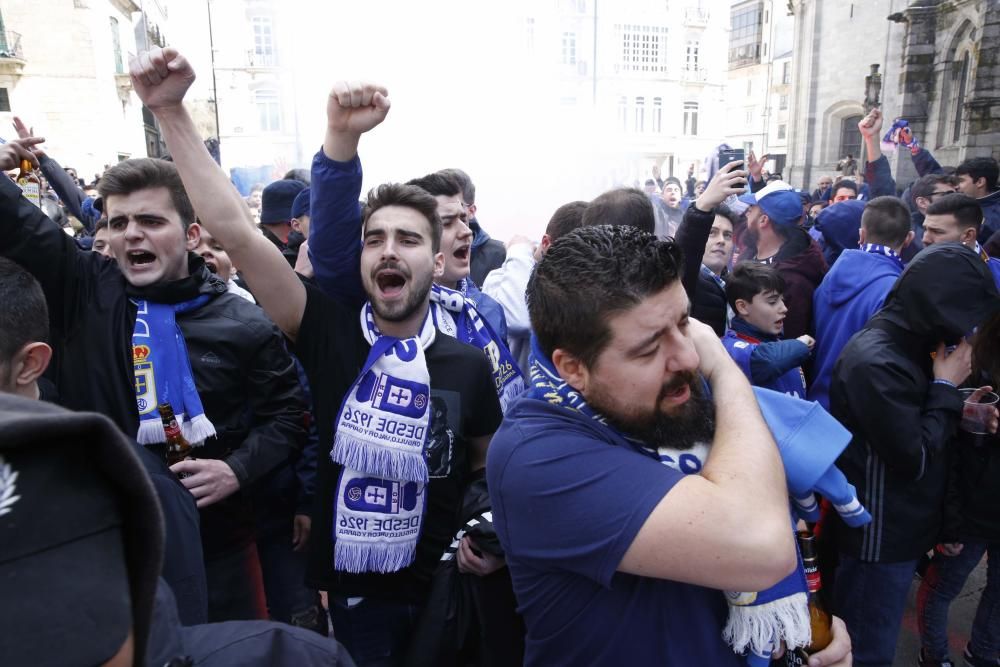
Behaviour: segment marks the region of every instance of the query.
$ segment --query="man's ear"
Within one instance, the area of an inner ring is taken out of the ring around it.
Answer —
[[[52,348],[44,342],[32,342],[27,344],[15,355],[12,365],[14,383],[16,387],[25,387],[34,384],[48,367],[52,356]]]
[[[292,218],[290,221],[290,225],[293,230],[297,232],[302,233],[301,227],[299,222],[297,218]]]
[[[443,276],[445,264],[445,258],[443,252],[437,252],[434,257],[433,277],[435,281],[439,279]]]
[[[750,307],[750,303],[743,299],[736,299],[734,305],[734,309],[741,318],[745,318],[749,313]]]
[[[589,381],[589,372],[585,364],[576,356],[562,349],[558,348],[552,353],[552,362],[559,375],[570,385],[585,396],[587,392]]]
[[[185,244],[186,250],[193,251],[198,246],[200,242],[201,228],[199,223],[195,222],[195,223],[190,224],[185,233],[186,240]]]
[[[977,227],[971,226],[962,230],[960,240],[962,244],[974,247],[974,243],[977,238]]]
[[[866,244],[866,234],[865,230],[862,226],[859,230],[859,247]]]
[[[908,234],[901,247],[901,249],[906,248],[910,245],[915,237],[915,233],[911,230]]]
[[[473,204],[468,204],[466,207],[468,218],[470,220],[475,217],[475,215],[477,210],[477,206],[474,202]]]
[[[974,185],[976,189],[988,191],[986,177],[981,177],[974,180]]]

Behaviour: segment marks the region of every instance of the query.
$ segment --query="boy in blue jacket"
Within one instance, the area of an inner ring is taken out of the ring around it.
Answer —
[[[722,340],[725,348],[753,385],[767,388],[800,398],[806,397],[806,384],[801,366],[809,357],[816,341],[807,334],[791,340],[780,340],[788,308],[784,304],[785,279],[773,267],[744,261],[736,266],[727,281],[726,290],[727,299],[735,315],[731,322],[731,327]]]

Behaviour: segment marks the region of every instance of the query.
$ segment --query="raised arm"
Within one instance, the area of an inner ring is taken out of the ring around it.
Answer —
[[[358,201],[361,193],[362,171],[357,152],[360,136],[380,124],[386,117],[390,104],[385,88],[369,82],[355,81],[340,81],[333,87],[327,101],[327,127],[322,151],[315,156],[312,164],[311,211],[309,254],[317,283],[329,296],[349,307],[359,306],[366,300],[360,278],[361,230],[361,210]]]
[[[881,196],[896,196],[896,183],[892,176],[888,162],[881,151],[880,140],[883,118],[879,109],[874,109],[857,124],[865,143],[867,154],[867,162],[865,168],[865,178],[869,186],[870,198]]]
[[[701,371],[711,384],[716,413],[716,428],[711,450],[702,473],[685,477],[666,494],[646,520],[617,569],[634,574],[669,579],[730,590],[763,590],[786,576],[795,566],[796,557],[789,522],[787,489],[780,455],[744,375],[730,358],[710,327],[693,321],[689,324],[701,361]]]
[[[278,249],[255,230],[250,212],[243,199],[205,147],[189,114],[183,105],[183,97],[195,78],[195,73],[185,58],[172,48],[158,49],[142,53],[129,64],[134,90],[159,121],[164,139],[176,165],[198,218],[227,251],[252,289],[257,300],[268,315],[288,337],[294,340],[303,316],[306,300],[305,288]]]

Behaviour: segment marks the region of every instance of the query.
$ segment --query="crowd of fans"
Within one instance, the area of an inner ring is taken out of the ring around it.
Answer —
[[[742,162],[706,158],[704,180],[652,174],[642,187],[624,187],[558,207],[537,237],[498,242],[480,225],[474,181],[457,167],[363,191],[359,144],[390,115],[390,93],[370,81],[338,81],[328,97],[324,143],[311,164],[242,197],[219,167],[183,104],[195,72],[175,49],[154,49],[130,63],[133,89],[157,119],[171,159],[126,159],[86,184],[44,152],[43,140],[17,119],[18,139],[0,146],[0,169],[15,170],[26,159],[47,183],[41,209],[27,201],[13,180],[0,179],[0,571],[0,663],[7,665],[614,665],[622,660],[673,665],[892,665],[910,583],[919,575],[920,665],[949,665],[947,609],[985,554],[989,570],[963,660],[973,667],[1000,664],[1000,456],[995,389],[1000,376],[1000,194],[996,159],[981,157],[943,168],[900,121],[885,132],[878,108],[858,123],[866,147],[861,163],[849,155],[811,191],[794,189],[752,153]],[[896,184],[881,143],[909,151],[920,179]],[[821,576],[803,566],[795,531],[818,537]],[[826,643],[810,627],[810,604],[833,611]]]

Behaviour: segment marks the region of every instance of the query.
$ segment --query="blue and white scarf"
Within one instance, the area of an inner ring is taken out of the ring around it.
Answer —
[[[414,561],[426,504],[427,465],[424,454],[430,423],[430,379],[424,351],[434,342],[436,330],[428,314],[418,336],[404,340],[384,335],[377,328],[370,303],[366,303],[361,312],[362,333],[372,347],[359,376],[346,395],[338,415],[331,458],[343,467],[338,482],[333,529],[335,569],[354,573],[367,572],[390,573],[404,568]]]
[[[902,269],[904,265],[900,256],[895,251],[888,247],[880,244],[866,243],[859,248],[864,252],[886,256],[895,260]]]
[[[170,404],[185,438],[195,446],[217,433],[206,415],[196,388],[183,334],[176,322],[176,315],[194,310],[204,305],[212,296],[204,294],[194,299],[176,304],[153,303],[145,300],[134,300],[138,310],[132,338],[135,391],[140,422],[136,439],[141,444],[166,443],[166,435],[158,409],[161,404]]]
[[[483,350],[490,363],[494,382],[500,402],[501,409],[505,414],[510,403],[525,390],[525,380],[506,344],[493,330],[487,321],[479,313],[474,304],[459,291],[449,289],[435,284],[430,291],[431,313],[434,324],[440,331],[462,342]]]

